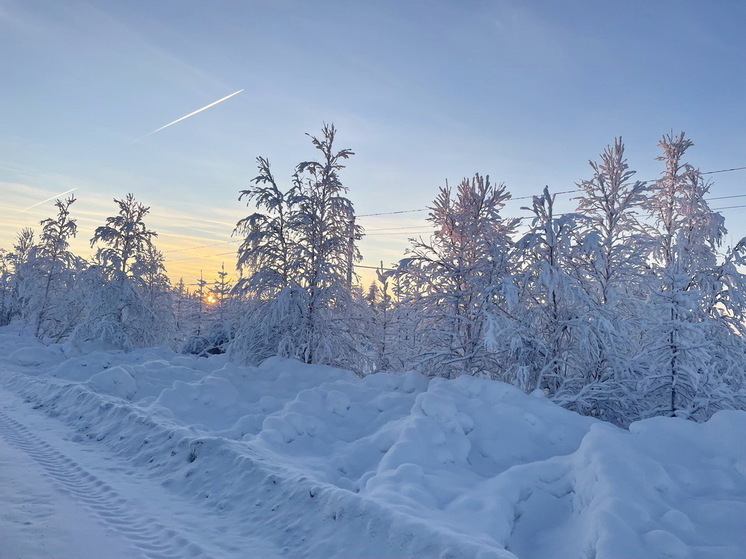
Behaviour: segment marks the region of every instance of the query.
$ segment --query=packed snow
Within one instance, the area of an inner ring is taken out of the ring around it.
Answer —
[[[82,527],[95,523],[96,499],[115,501],[125,520],[144,509],[155,519],[146,541],[131,537],[124,527],[107,557],[213,556],[518,558],[743,558],[746,548],[746,412],[722,410],[705,423],[658,417],[634,423],[627,430],[565,410],[536,392],[527,395],[511,385],[465,376],[450,380],[411,373],[358,375],[342,370],[272,357],[257,368],[234,365],[223,355],[204,357],[178,355],[166,349],[142,349],[131,352],[95,351],[82,356],[66,345],[46,346],[7,327],[0,330],[0,361],[7,413],[0,417],[0,432],[6,444],[0,455],[0,479],[4,480],[0,525],[0,557],[95,556],[104,532],[88,528],[88,555],[71,535],[73,515],[83,514]],[[12,492],[8,479],[22,489],[39,469],[55,462],[34,448],[35,443],[57,453],[60,468],[75,454],[82,468],[110,477],[116,500],[104,493],[69,503],[60,499],[80,496],[51,473],[46,485],[58,483],[61,493],[45,486]],[[44,550],[18,544],[35,533],[44,539]],[[175,532],[192,534],[192,545],[177,551]],[[180,501],[188,513],[173,513]],[[22,399],[8,408],[12,393]],[[66,520],[52,525],[49,517]]]

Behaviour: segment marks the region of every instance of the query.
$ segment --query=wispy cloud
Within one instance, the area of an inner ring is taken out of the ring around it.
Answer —
[[[224,97],[205,106],[194,111],[171,122],[139,138],[135,139],[132,143],[134,143],[160,131],[186,119],[193,116],[218,104],[244,91],[244,89],[241,89]]]

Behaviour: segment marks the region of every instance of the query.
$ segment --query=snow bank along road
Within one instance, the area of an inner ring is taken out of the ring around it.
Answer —
[[[360,380],[349,372],[274,359],[257,368],[238,367],[221,356],[198,359],[155,348],[126,354],[102,351],[76,356],[63,346],[44,347],[7,329],[0,331],[0,368],[5,389],[0,394],[0,482],[0,557],[100,557],[102,547],[108,557],[302,557],[540,559],[744,558],[746,550],[746,412],[721,412],[704,425],[664,418],[639,422],[624,430],[563,410],[540,396],[526,395],[508,385],[471,378],[429,380],[413,374],[375,374]]]
[[[265,540],[254,538],[179,497],[169,494],[158,484],[133,472],[121,459],[98,445],[83,446],[70,440],[75,435],[67,427],[45,417],[29,415],[19,399],[0,389],[0,436],[5,444],[0,451],[0,479],[4,488],[0,497],[0,557],[136,558],[170,558],[243,556],[280,557],[279,550]]]

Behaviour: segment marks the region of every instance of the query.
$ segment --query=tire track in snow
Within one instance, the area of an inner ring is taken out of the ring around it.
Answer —
[[[134,507],[113,488],[35,435],[21,423],[10,417],[0,409],[0,435],[10,444],[24,452],[43,468],[62,490],[76,498],[108,525],[129,541],[149,559],[179,559],[191,557],[210,557],[206,551],[175,530],[170,528],[152,517],[137,515]]]

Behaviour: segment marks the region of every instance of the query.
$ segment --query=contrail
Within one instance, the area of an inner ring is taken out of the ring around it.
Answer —
[[[52,200],[59,198],[64,195],[73,192],[79,188],[76,187],[46,199],[38,203],[23,209],[18,210],[17,209],[18,213],[27,211],[31,209],[41,205]]]
[[[151,132],[132,141],[134,143],[144,138],[156,133],[181,121],[195,115],[220,103],[244,91],[244,89],[241,89],[201,108],[194,111],[171,122]]]

